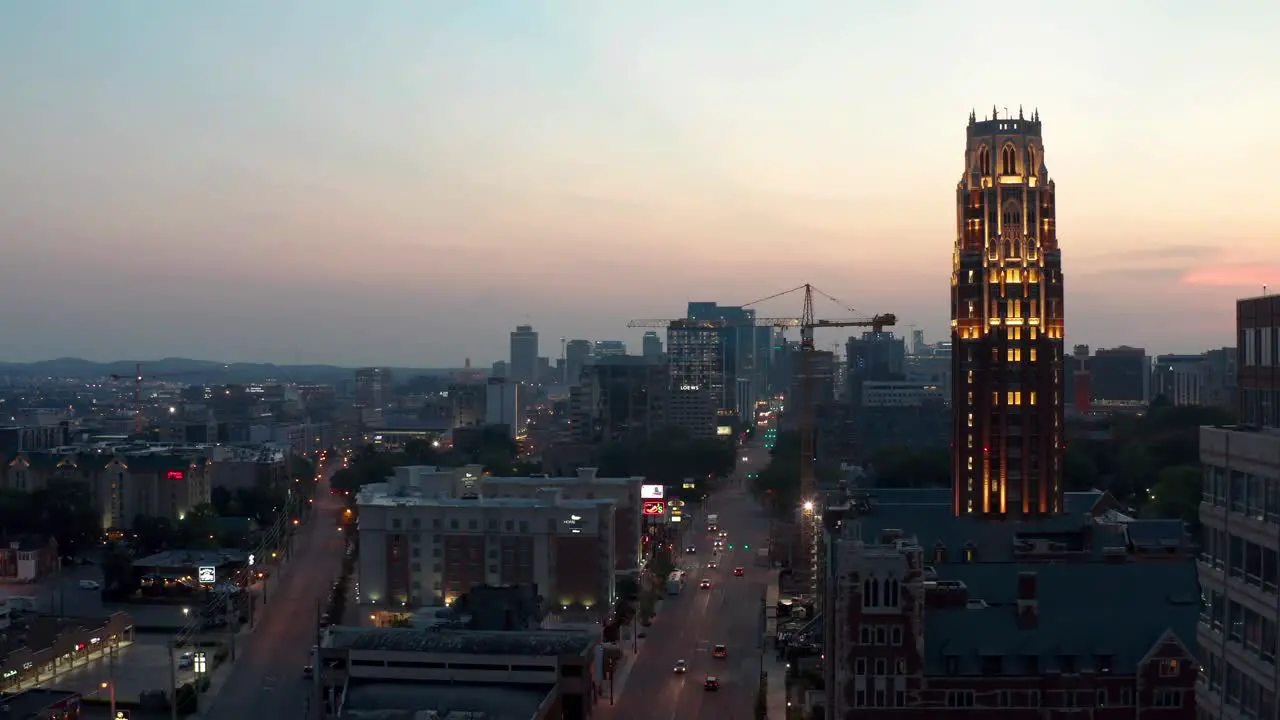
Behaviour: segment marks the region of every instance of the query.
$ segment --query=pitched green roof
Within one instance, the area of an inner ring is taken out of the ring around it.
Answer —
[[[1200,599],[1195,564],[1187,562],[1033,564],[1029,563],[984,563],[938,566],[939,579],[963,581],[968,588],[969,598],[985,600],[987,607],[925,610],[926,674],[948,674],[952,662],[961,675],[980,675],[984,656],[1001,656],[1001,674],[1026,675],[1062,669],[1063,656],[1071,656],[1077,670],[1097,669],[1100,655],[1110,655],[1115,673],[1130,673],[1166,632],[1171,632],[1189,648],[1194,646]],[[1017,578],[1022,570],[1037,573],[1038,622],[1036,628],[1019,628],[1016,607]],[[1027,666],[1026,657],[1037,657],[1038,672]]]

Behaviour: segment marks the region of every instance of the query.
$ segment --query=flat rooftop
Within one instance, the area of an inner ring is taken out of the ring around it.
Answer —
[[[587,632],[572,630],[496,631],[443,630],[404,628],[365,628],[340,626],[329,628],[329,640],[324,647],[339,649],[453,654],[551,656],[584,654],[595,642],[595,636]]]
[[[68,691],[40,688],[34,688],[20,693],[0,696],[0,702],[9,709],[3,717],[25,718],[36,714],[53,704],[70,698],[79,697],[79,693]]]
[[[555,686],[511,686],[498,684],[361,682],[353,681],[348,688],[341,719],[413,720],[422,717],[423,711],[434,710],[443,718],[450,712],[483,714],[484,720],[532,720]]]
[[[212,566],[216,567],[230,563],[242,563],[247,561],[247,553],[236,550],[168,550],[133,561],[133,565],[139,567],[178,568],[187,568],[205,566]]]
[[[371,491],[362,491],[358,497],[358,505],[391,507],[400,506],[413,506],[455,508],[473,508],[477,507],[500,508],[531,508],[551,507],[587,510],[593,509],[601,505],[613,505],[617,500],[610,498],[584,499],[546,498],[502,498],[486,497],[464,498],[427,496],[411,489],[405,492],[397,492],[393,490],[375,489]]]

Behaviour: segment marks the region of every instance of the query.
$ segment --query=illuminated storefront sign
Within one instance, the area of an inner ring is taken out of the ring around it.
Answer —
[[[665,486],[654,484],[645,484],[641,486],[641,498],[645,500],[661,500],[665,498]]]

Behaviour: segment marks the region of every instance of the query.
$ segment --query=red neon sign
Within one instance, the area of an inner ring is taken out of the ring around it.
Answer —
[[[166,474],[166,480],[183,480],[185,477],[185,473],[182,471],[168,471]]]
[[[665,514],[665,502],[661,501],[644,501],[642,507],[642,514],[648,516],[659,516]]]

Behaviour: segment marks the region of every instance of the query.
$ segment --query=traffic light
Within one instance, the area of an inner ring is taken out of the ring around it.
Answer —
[[[729,544],[729,549],[732,550],[734,549],[734,545],[733,544]]]
[[[749,549],[749,544],[745,544],[744,542],[744,549]]]

